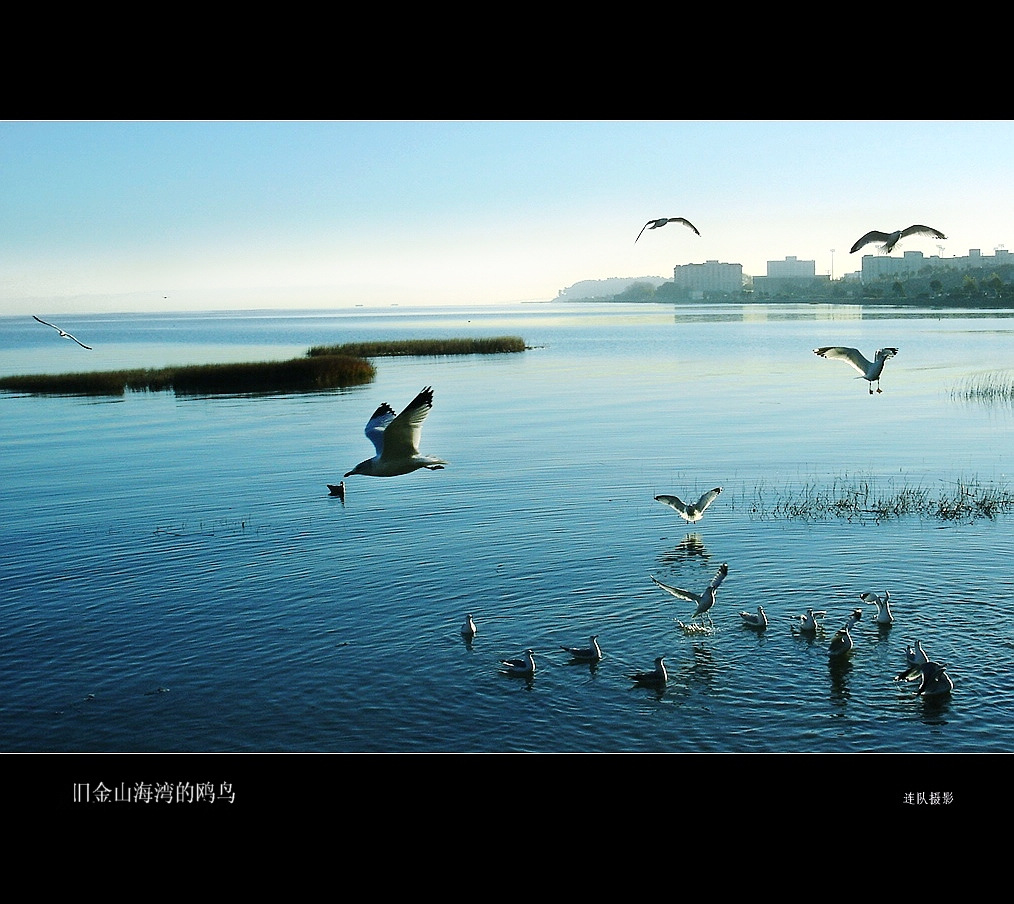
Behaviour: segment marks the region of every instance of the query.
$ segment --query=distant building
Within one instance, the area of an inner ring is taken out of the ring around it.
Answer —
[[[861,277],[865,283],[893,277],[918,275],[924,268],[961,270],[985,268],[990,269],[1014,264],[1014,256],[1006,249],[1001,247],[994,250],[994,255],[982,255],[981,249],[970,249],[967,256],[961,257],[942,258],[937,255],[926,257],[919,251],[905,251],[902,257],[868,254],[863,256],[862,263]]]
[[[802,292],[811,292],[815,290],[814,282],[818,280],[823,284],[829,282],[829,276],[816,277],[815,261],[802,261],[793,256],[787,256],[784,261],[767,261],[767,276],[755,276],[752,281],[755,294],[771,295],[794,294]]]
[[[742,264],[719,263],[716,259],[699,264],[677,265],[674,269],[674,284],[678,296],[689,298],[703,298],[710,294],[740,294],[744,288]]]

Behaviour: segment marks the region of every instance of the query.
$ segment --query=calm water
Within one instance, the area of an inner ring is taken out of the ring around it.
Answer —
[[[961,479],[1007,486],[1012,468],[1010,407],[958,401],[952,390],[968,377],[1010,368],[1014,321],[1005,311],[979,315],[830,307],[526,305],[496,310],[363,309],[286,314],[53,317],[96,350],[88,353],[27,318],[0,319],[0,372],[7,374],[279,358],[301,354],[310,345],[359,339],[518,334],[533,348],[521,355],[377,360],[376,382],[347,391],[245,398],[178,398],[171,394],[132,394],[117,400],[0,395],[3,517],[0,521],[0,750],[7,752],[391,752],[1006,753],[1014,749],[1014,614],[1011,516],[961,523],[911,517],[883,522],[789,521],[761,516],[756,505],[800,486],[856,476],[894,486],[952,487]],[[436,389],[421,448],[451,461],[449,468],[392,479],[348,478],[344,505],[325,488],[372,451],[362,427],[381,400],[402,408],[423,385]],[[701,591],[723,561],[730,565],[709,636],[686,636],[677,625],[692,609],[655,588],[648,576]],[[830,636],[868,590],[890,589],[896,624],[879,631],[867,606],[847,665],[831,669],[826,652]],[[900,347],[874,397],[843,363],[817,359],[811,349],[826,344]],[[948,668],[956,689],[944,702],[917,698],[914,684],[891,680],[904,667],[904,646],[915,639]],[[685,545],[689,527],[652,498],[661,492],[693,497],[716,484],[726,488]],[[665,654],[672,678],[663,694],[632,686],[626,675]],[[827,636],[811,642],[792,635],[788,619],[809,607],[827,610]],[[539,670],[531,682],[501,675],[498,662],[534,648]],[[583,644],[596,632],[606,656],[598,666],[572,665],[559,647]],[[772,622],[765,633],[744,629],[737,614],[761,604]],[[464,644],[457,629],[468,611],[479,626],[474,643]]]

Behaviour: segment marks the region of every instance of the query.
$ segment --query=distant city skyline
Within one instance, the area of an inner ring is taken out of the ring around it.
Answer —
[[[792,254],[835,278],[862,267],[847,251],[864,232],[926,222],[947,234],[943,251],[922,237],[908,239],[908,249],[946,255],[956,248],[994,249],[1003,239],[1014,204],[1009,148],[1014,144],[1014,120],[482,121],[285,121],[1,121],[0,131],[0,315],[127,310],[344,307],[356,305],[479,305],[554,299],[560,289],[582,280],[636,273],[672,274],[676,265],[712,260],[740,262],[749,275],[765,275],[767,262]],[[701,233],[673,226],[638,233],[650,218],[689,218]]]

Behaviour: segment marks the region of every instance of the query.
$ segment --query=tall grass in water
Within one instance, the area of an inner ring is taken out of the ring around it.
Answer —
[[[421,356],[515,353],[524,351],[526,347],[523,338],[512,336],[503,337],[401,340],[359,342],[328,346],[313,346],[306,352],[311,357],[321,355],[350,355],[362,357]]]
[[[952,399],[990,404],[999,404],[1014,405],[1014,375],[1009,371],[995,371],[986,374],[982,374],[967,378],[952,388],[951,393]]]
[[[127,391],[172,391],[182,395],[262,393],[269,392],[308,392],[369,383],[375,376],[375,367],[362,357],[334,356],[307,357],[278,362],[196,365],[150,369],[134,369],[102,372],[0,377],[0,390],[36,394],[88,395],[93,396],[122,395]]]
[[[846,477],[833,479],[829,486],[811,482],[798,487],[786,486],[780,490],[770,490],[763,486],[755,488],[750,514],[761,519],[812,520],[880,521],[911,515],[949,520],[973,520],[979,518],[994,518],[1001,514],[1014,511],[1014,494],[1004,485],[961,480],[934,491],[923,486],[897,485],[890,479],[884,487],[867,477]]]

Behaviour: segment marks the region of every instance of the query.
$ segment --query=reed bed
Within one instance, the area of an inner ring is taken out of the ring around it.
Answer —
[[[226,364],[194,365],[153,369],[133,369],[112,371],[0,377],[0,390],[30,394],[105,396],[121,396],[127,391],[173,391],[179,395],[238,394],[281,392],[311,392],[367,383],[375,377],[375,367],[364,358],[341,355],[295,358],[288,361]]]
[[[995,371],[970,377],[955,385],[951,391],[951,399],[989,404],[1005,404],[1009,406],[1014,405],[1014,375],[1009,371]]]
[[[326,346],[313,346],[306,353],[312,357],[323,355],[349,355],[367,358],[406,356],[439,356],[485,354],[518,353],[527,349],[522,337],[510,336],[498,337],[372,341]]]
[[[851,521],[880,521],[908,516],[955,520],[991,519],[1014,510],[1014,495],[1006,485],[960,480],[933,490],[922,485],[896,485],[892,479],[881,485],[871,478],[843,476],[826,485],[810,482],[797,487],[786,486],[780,490],[769,490],[762,485],[755,489],[750,513],[757,518],[814,521],[840,519]]]

